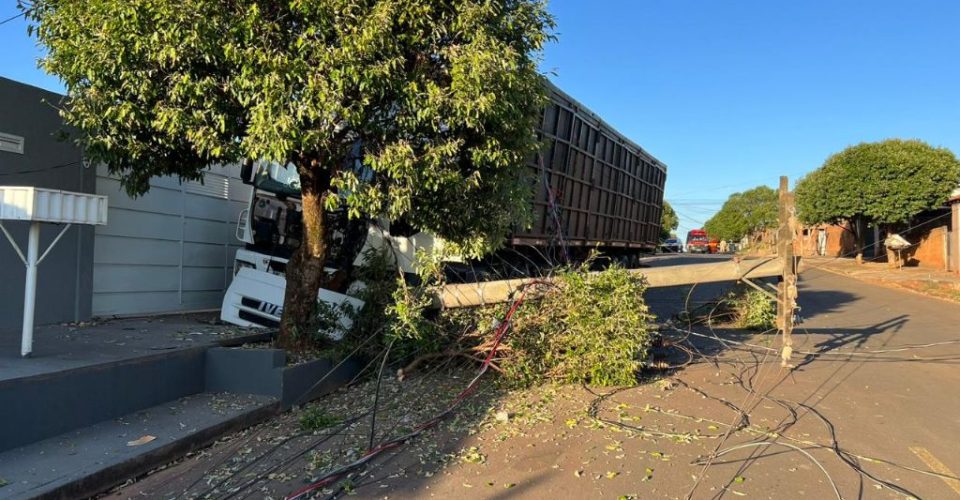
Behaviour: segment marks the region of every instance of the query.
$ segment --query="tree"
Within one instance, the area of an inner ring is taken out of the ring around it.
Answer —
[[[400,218],[458,244],[467,255],[478,255],[499,245],[505,233],[527,216],[530,190],[523,164],[539,145],[533,131],[546,97],[536,59],[554,26],[542,0],[256,0],[175,2],[142,0],[20,0],[46,53],[41,67],[62,79],[72,100],[63,117],[82,131],[79,141],[90,158],[105,163],[133,195],[145,193],[152,175],[175,175],[183,179],[200,179],[208,165],[261,159],[295,164],[301,180],[305,240],[290,261],[279,344],[298,348],[306,336],[297,334],[312,314],[323,275],[327,210],[344,207],[352,217],[373,216]],[[345,166],[348,153],[360,142],[364,162],[374,173],[368,176]]]
[[[665,199],[663,202],[663,208],[661,220],[660,240],[663,241],[672,237],[673,233],[679,227],[679,219],[677,214],[670,204]]]
[[[829,157],[820,168],[801,179],[796,185],[795,192],[798,217],[803,223],[812,224],[848,222],[855,233],[857,260],[862,261],[863,245],[863,228],[868,224],[884,226],[889,235],[921,212],[943,206],[960,180],[960,163],[951,151],[945,148],[935,148],[919,140],[890,139],[881,142],[857,144]]]
[[[778,218],[778,193],[773,189],[766,186],[759,186],[745,192],[732,194],[723,205],[719,211],[705,223],[704,229],[710,236],[718,239],[730,241],[738,241],[745,237],[755,237],[761,235],[767,229],[776,225]]]

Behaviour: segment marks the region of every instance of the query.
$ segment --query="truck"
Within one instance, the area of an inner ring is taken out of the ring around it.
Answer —
[[[702,229],[694,229],[688,232],[686,240],[686,251],[691,254],[696,253],[700,253],[705,254],[710,253],[709,239],[706,232]]]
[[[534,222],[528,227],[516,227],[501,251],[476,263],[454,258],[447,262],[448,276],[452,281],[477,281],[489,276],[517,277],[560,262],[584,261],[593,249],[626,266],[639,265],[639,257],[657,250],[667,166],[554,85],[545,81],[550,98],[537,131],[545,147],[525,164],[535,182],[531,202]],[[241,326],[277,327],[281,316],[285,284],[284,275],[289,258],[299,244],[302,231],[299,177],[294,166],[257,161],[241,170],[242,181],[253,186],[247,207],[240,213],[236,236],[245,246],[236,252],[233,280],[225,295],[220,319]],[[328,272],[342,266],[362,265],[363,249],[390,246],[402,273],[415,274],[416,251],[443,248],[443,241],[427,233],[415,231],[398,222],[348,220],[345,211],[329,212],[330,228]],[[320,301],[362,307],[362,302],[341,291],[320,289]],[[352,156],[352,168],[363,169],[359,144]],[[349,319],[343,318],[342,326],[349,329]]]

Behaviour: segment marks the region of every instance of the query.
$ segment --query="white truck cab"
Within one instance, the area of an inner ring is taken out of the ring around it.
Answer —
[[[253,185],[248,206],[240,214],[235,234],[245,247],[237,250],[234,263],[234,278],[223,299],[221,318],[224,322],[247,327],[277,327],[280,321],[285,290],[285,274],[288,261],[301,242],[303,229],[299,174],[291,163],[284,166],[273,162],[255,162],[242,171],[243,182]],[[339,266],[351,261],[354,265],[362,265],[364,251],[368,248],[382,248],[389,245],[396,264],[404,273],[415,273],[415,259],[418,249],[432,250],[443,242],[431,235],[421,232],[408,236],[390,236],[388,225],[346,220],[345,210],[328,214],[330,232],[327,271],[332,273]],[[320,289],[318,299],[334,306],[347,302],[357,309],[363,306],[362,300],[332,290]],[[330,335],[336,340],[352,325],[350,319],[345,317],[341,319],[341,330]]]

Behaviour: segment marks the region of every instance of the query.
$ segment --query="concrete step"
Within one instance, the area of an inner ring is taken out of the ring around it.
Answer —
[[[165,342],[159,337],[146,348],[126,344],[111,355],[103,354],[102,346],[71,356],[53,356],[12,360],[0,365],[0,401],[9,402],[0,413],[0,452],[28,444],[190,395],[207,391],[216,392],[219,388],[207,388],[205,380],[206,352],[211,346],[230,345],[262,339],[263,335],[255,334],[222,341],[207,341],[194,344],[183,342]],[[71,357],[65,365],[64,357]],[[148,337],[142,342],[152,342]]]
[[[136,476],[209,444],[223,434],[242,429],[265,419],[279,411],[280,403],[277,398],[259,395],[205,392],[181,398],[0,453],[0,485],[0,498],[83,498],[103,491],[129,478]],[[145,436],[154,436],[154,440],[138,445],[127,444]],[[57,417],[67,420],[68,413],[61,413]]]

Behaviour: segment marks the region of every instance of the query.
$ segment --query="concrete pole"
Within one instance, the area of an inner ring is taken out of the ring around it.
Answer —
[[[794,323],[794,313],[796,308],[797,286],[796,263],[793,244],[794,231],[792,221],[795,211],[793,195],[789,190],[789,184],[787,176],[781,176],[779,188],[778,218],[779,222],[778,239],[778,254],[782,270],[782,279],[778,288],[777,313],[778,311],[777,326],[782,332],[782,336],[781,367],[792,367],[791,360],[793,348],[792,334]]]
[[[29,357],[32,352],[36,289],[39,248],[40,222],[35,221],[30,224],[28,236],[28,243],[26,263],[26,275],[25,282],[23,320],[21,353],[22,357]]]

